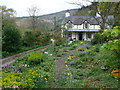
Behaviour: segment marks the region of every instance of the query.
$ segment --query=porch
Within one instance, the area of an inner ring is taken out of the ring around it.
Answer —
[[[99,29],[69,29],[69,31],[68,29],[69,33],[68,37],[72,39],[79,40],[89,40],[93,39],[95,33],[99,32]]]

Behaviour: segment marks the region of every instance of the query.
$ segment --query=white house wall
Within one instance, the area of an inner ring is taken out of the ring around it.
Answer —
[[[100,29],[100,26],[99,25],[95,25],[95,29]]]
[[[83,29],[83,23],[82,25],[78,25],[79,30],[80,29]]]
[[[98,25],[91,25],[90,24],[89,29],[100,29],[100,26]]]
[[[98,25],[92,25],[88,24],[88,29],[100,29],[100,26]],[[83,27],[83,23],[82,25],[72,25],[74,26],[70,29],[85,29]],[[66,28],[67,28],[67,27],[66,26]]]
[[[83,38],[82,39],[86,40],[86,33],[83,33]]]
[[[73,25],[73,28],[71,29],[78,29],[78,25]]]
[[[91,25],[90,24],[89,29],[95,29],[95,25]]]
[[[75,36],[76,40],[79,40],[79,35],[76,31]]]
[[[76,38],[77,41],[78,39],[78,33],[72,32],[72,39]]]

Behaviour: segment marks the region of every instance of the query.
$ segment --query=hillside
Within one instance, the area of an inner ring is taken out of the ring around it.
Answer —
[[[96,11],[97,3],[94,3],[90,5],[85,7],[86,6],[84,6],[76,11],[73,15],[74,16],[92,16],[96,15]]]
[[[65,16],[65,12],[68,10],[63,10],[65,11],[62,11],[50,14],[40,16],[40,18],[48,20],[53,20],[54,21],[55,16],[56,18],[57,24],[60,24],[63,20]],[[78,9],[71,9],[69,10],[71,14],[75,14],[73,13],[77,12]]]
[[[57,24],[59,24],[63,21],[65,14],[65,12],[68,10],[63,10],[65,11],[62,11],[54,13],[43,15],[38,17],[40,18],[42,22],[53,24],[55,19],[54,19],[56,16],[56,20]],[[18,22],[21,21],[19,22],[25,21],[26,18],[26,20],[30,17],[17,17],[17,22]],[[69,10],[71,14],[75,14],[73,13],[77,12],[78,9],[71,9]]]
[[[62,23],[63,20],[65,16],[65,12],[68,10],[63,10],[65,11],[62,11],[54,13],[44,15],[40,16],[38,16],[40,21],[39,22],[39,28],[41,29],[45,28],[50,31],[50,29],[51,31],[54,27],[55,20],[57,25]],[[96,4],[91,4],[91,5],[77,9],[71,9],[68,11],[72,14],[70,15],[77,16],[90,16],[90,12],[94,10],[95,10]],[[29,28],[30,30],[29,26],[30,28],[30,24],[29,17],[17,17],[16,20],[17,25],[20,26],[25,27],[27,30]],[[95,16],[95,13],[94,14]]]

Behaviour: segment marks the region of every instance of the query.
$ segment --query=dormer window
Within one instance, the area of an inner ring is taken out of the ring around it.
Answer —
[[[72,23],[70,20],[68,22],[69,24]]]
[[[84,29],[88,29],[88,24],[86,20],[84,24]]]

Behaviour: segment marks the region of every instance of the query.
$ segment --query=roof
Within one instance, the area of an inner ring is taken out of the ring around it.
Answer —
[[[99,32],[101,30],[99,29],[68,29],[68,31],[77,32]]]
[[[63,20],[63,24],[70,22],[73,23],[74,25],[79,25],[85,22],[86,20],[89,24],[91,24],[91,25],[99,25],[99,23],[103,20],[100,17],[96,17],[96,19],[93,16],[69,16],[69,17],[65,17],[65,19]],[[96,20],[97,19],[97,20]]]

